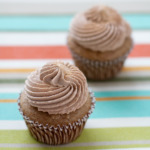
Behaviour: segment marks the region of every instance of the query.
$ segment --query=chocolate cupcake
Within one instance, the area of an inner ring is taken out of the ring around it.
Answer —
[[[67,44],[72,54],[75,63],[88,79],[97,80],[105,80],[110,79],[116,76],[123,66],[124,62],[127,57],[133,46],[133,42],[131,36],[131,29],[129,25],[117,12],[117,11],[109,7],[105,6],[98,5],[82,13],[77,14],[74,18],[71,24],[70,30],[68,35]]]
[[[21,113],[32,136],[37,140],[46,144],[55,145],[68,143],[76,139],[80,135],[89,116],[91,114],[94,107],[94,98],[91,92],[89,92],[86,79],[82,72],[76,67],[67,63],[57,62],[49,63],[38,69],[30,74],[25,82],[25,86],[18,100],[19,109]]]

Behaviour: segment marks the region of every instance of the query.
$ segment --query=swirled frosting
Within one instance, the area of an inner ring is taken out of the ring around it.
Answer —
[[[31,106],[36,107],[37,107],[39,111],[47,112],[50,114],[67,114],[80,108],[86,101],[88,96],[88,92],[87,83],[86,79],[82,72],[76,67],[67,63],[66,64],[61,62],[56,62],[54,63],[49,63],[43,66],[42,68],[38,69],[30,74],[27,79],[25,83],[25,90],[27,95],[27,99]]]
[[[86,48],[90,49],[94,51],[102,51],[100,52],[108,51],[112,51],[121,46],[124,42],[126,38],[126,37],[130,36],[131,32],[131,29],[127,22],[113,9],[109,7],[105,6],[95,6],[87,11],[76,15],[71,24],[70,30],[70,34],[75,40],[78,44]]]

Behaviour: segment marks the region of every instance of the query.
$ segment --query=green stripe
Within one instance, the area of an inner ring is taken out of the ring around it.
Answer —
[[[72,18],[72,16],[70,15],[62,15],[60,16],[0,16],[0,31],[67,31],[69,27],[70,22]],[[124,14],[123,16],[130,24],[133,29],[150,29],[150,14]]]
[[[10,79],[0,79],[0,83],[10,83],[8,84],[14,83],[12,84],[17,83],[25,83],[25,79],[14,79],[8,78]]]
[[[146,147],[144,148],[148,147],[146,148],[150,147],[150,144],[144,145],[143,144],[137,145],[133,144],[135,145],[116,145],[100,146],[95,146],[79,147],[63,147],[65,148],[61,147],[55,147],[57,146],[53,147],[43,147],[45,146],[38,148],[23,148],[25,147],[21,148],[12,148],[14,147],[10,148],[1,148],[1,150],[91,150],[96,149],[94,150],[103,149],[111,149],[118,148],[116,149],[121,150],[120,148],[138,148],[142,147],[140,148]],[[121,149],[123,150],[125,149]]]
[[[102,81],[99,83],[103,82],[101,83],[114,82],[118,82],[123,81],[121,82],[132,81],[130,82],[139,81],[150,81],[150,77],[149,76],[147,77],[124,77],[118,78],[120,77],[107,81]],[[0,83],[8,83],[10,84],[13,83],[11,84],[16,83],[24,83],[26,79],[14,79],[8,78],[10,79],[0,79]]]
[[[74,143],[82,143],[93,142],[112,141],[127,141],[150,140],[150,127],[131,127],[127,128],[106,128],[88,129],[84,129],[81,135]],[[11,143],[20,144],[24,143],[28,144],[32,144],[39,143],[33,138],[32,138],[27,130],[0,130],[0,143]],[[13,136],[10,136],[11,135]]]

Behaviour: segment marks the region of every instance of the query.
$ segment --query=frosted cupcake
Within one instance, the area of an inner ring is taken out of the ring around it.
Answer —
[[[25,82],[25,86],[22,92],[18,101],[19,108],[21,113],[32,136],[37,140],[44,143],[54,145],[68,143],[76,139],[80,135],[89,116],[91,114],[94,107],[94,99],[92,95],[88,90],[87,82],[85,77],[81,71],[76,67],[67,63],[57,62],[49,63],[38,69],[30,74]]]
[[[104,80],[112,78],[121,70],[122,66],[132,47],[131,29],[128,23],[113,9],[109,7],[100,5],[92,8],[82,13],[77,14],[72,21],[67,41],[67,44],[72,54],[75,63],[88,79],[97,80]]]

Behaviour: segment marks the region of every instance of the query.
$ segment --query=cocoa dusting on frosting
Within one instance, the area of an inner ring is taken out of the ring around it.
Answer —
[[[36,107],[37,107],[39,111],[47,112],[50,114],[67,114],[78,109],[86,102],[88,95],[88,88],[86,79],[82,72],[76,67],[67,63],[66,64],[61,62],[56,62],[54,63],[49,63],[45,65],[41,68],[31,73],[28,77],[25,83],[25,90],[27,95],[27,99],[31,106]]]
[[[130,37],[131,33],[131,29],[127,22],[113,9],[109,7],[105,6],[95,6],[87,11],[76,15],[72,22],[70,30],[70,35],[75,39],[77,43],[86,48],[90,49],[94,51],[99,51],[104,52],[110,50],[112,51],[120,47],[124,42],[127,37]]]

